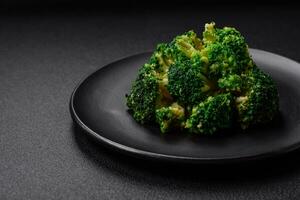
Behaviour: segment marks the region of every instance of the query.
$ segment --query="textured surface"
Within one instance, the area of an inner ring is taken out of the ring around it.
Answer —
[[[0,187],[0,199],[185,199],[197,198],[206,199],[273,199],[300,199],[300,165],[299,152],[281,159],[244,166],[174,166],[132,159],[112,152],[94,142],[73,125],[69,112],[68,105],[71,92],[81,79],[101,66],[123,57],[153,49],[154,45],[190,28],[197,30],[207,21],[214,20],[220,25],[232,25],[237,27],[246,37],[250,47],[262,49],[280,54],[300,61],[299,46],[300,22],[297,18],[300,9],[284,7],[271,8],[267,7],[248,9],[227,7],[204,12],[196,9],[190,12],[169,11],[163,15],[161,11],[125,12],[79,12],[35,14],[1,14],[0,19]]]

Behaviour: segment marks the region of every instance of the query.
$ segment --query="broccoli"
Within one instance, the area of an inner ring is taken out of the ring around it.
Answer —
[[[163,133],[178,129],[194,133],[207,134],[212,134],[219,130],[239,125],[242,129],[271,121],[279,110],[279,100],[277,88],[272,78],[257,67],[249,54],[248,47],[244,38],[239,31],[232,27],[216,28],[213,22],[206,25],[201,40],[193,30],[175,37],[170,43],[162,43],[157,46],[149,61],[141,67],[129,93],[127,97],[127,106],[132,111],[134,119],[141,124],[156,122]]]
[[[220,94],[212,97],[212,95],[198,105],[193,108],[190,117],[187,119],[185,127],[191,132],[195,133],[212,134],[220,129],[227,128],[231,127],[233,116],[233,96],[229,93],[227,94]]]
[[[272,120],[275,116],[278,111],[279,105],[279,98],[277,88],[274,82],[270,76],[266,74],[258,68],[253,69],[247,76],[247,85],[244,91],[244,94],[236,98],[236,106],[238,113],[238,120],[242,128],[245,129],[252,125],[266,123]]]
[[[170,106],[161,108],[156,110],[156,120],[160,127],[161,132],[164,133],[169,131],[172,129],[177,128],[181,128],[184,126],[185,120],[185,113],[184,108],[177,104],[178,103],[174,103]]]
[[[205,99],[214,86],[214,84],[209,80],[201,73],[201,69],[198,69],[202,66],[193,66],[190,60],[183,62],[176,62],[170,66],[168,74],[168,84],[167,88],[169,92],[173,98],[183,105],[187,106],[190,105],[194,105]]]
[[[159,44],[155,51],[150,59],[149,63],[144,64],[139,70],[138,75],[136,79],[133,83],[130,93],[126,95],[128,108],[133,112],[133,116],[136,121],[143,124],[153,122],[155,119],[155,109],[171,104],[172,98],[168,91],[167,92],[166,85],[168,84],[167,75],[168,67],[173,61],[170,53],[170,49],[167,44]]]
[[[167,88],[172,97],[177,101],[183,105],[186,106],[190,105],[191,106],[196,104],[203,100],[209,93],[214,87],[214,83],[207,79],[206,75],[207,67],[205,63],[201,58],[200,54],[203,47],[201,40],[197,37],[196,32],[190,31],[182,35],[176,37],[171,43],[173,51],[174,61],[169,67],[168,76],[168,83]]]
[[[149,63],[153,65],[158,73],[165,73],[168,69],[169,66],[174,62],[172,54],[172,50],[169,46],[168,44],[163,43],[158,45],[155,51],[151,57]]]
[[[181,53],[185,55],[186,57],[191,58],[200,54],[200,50],[202,49],[202,43],[200,39],[199,39],[194,31],[189,31],[185,33],[176,37],[175,38],[171,43],[172,48],[173,46],[173,51],[175,54],[176,55],[176,53]],[[175,56],[178,58],[180,58],[183,56]]]
[[[206,24],[204,33],[203,34],[203,39],[205,48],[201,52],[202,57],[205,57],[209,66],[209,72],[208,76],[212,79],[218,79],[224,76],[231,74],[237,74],[239,75],[252,68],[254,64],[249,54],[247,45],[244,38],[236,29],[227,27],[220,29],[215,28],[215,23]]]
[[[157,101],[159,94],[159,88],[158,79],[155,75],[155,72],[152,66],[146,63],[139,71],[137,78],[133,84],[129,95],[127,95],[127,105],[129,109],[133,111],[133,116],[136,121],[141,123],[152,122],[155,118],[156,101]]]

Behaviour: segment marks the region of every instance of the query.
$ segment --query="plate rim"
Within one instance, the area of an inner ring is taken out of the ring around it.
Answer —
[[[226,156],[221,158],[213,157],[203,157],[181,156],[159,153],[144,150],[132,147],[116,142],[105,137],[89,128],[80,118],[77,114],[74,105],[74,100],[76,93],[81,85],[91,76],[97,72],[111,65],[128,58],[133,58],[133,57],[151,53],[151,51],[144,52],[122,57],[110,63],[106,64],[85,76],[75,87],[73,91],[69,102],[69,106],[71,117],[76,124],[86,133],[91,136],[95,139],[111,149],[127,155],[139,158],[146,159],[162,161],[172,161],[184,163],[216,164],[222,164],[255,160],[274,157],[288,153],[294,151],[300,147],[300,141],[286,147],[281,148],[274,150],[267,151],[263,153],[253,154],[242,156]],[[278,54],[263,50],[251,48],[249,48],[250,53],[253,52],[258,52],[278,57],[289,61],[300,65],[300,63],[296,61]]]

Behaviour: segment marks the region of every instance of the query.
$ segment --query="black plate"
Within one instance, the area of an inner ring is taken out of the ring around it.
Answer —
[[[150,53],[145,53],[126,58],[110,64],[97,71],[88,77],[76,88],[71,97],[70,106],[72,116],[75,122],[79,124],[84,130],[101,142],[131,155],[147,158],[171,161],[178,161],[208,163],[219,163],[235,161],[248,160],[273,156],[292,151],[300,146],[300,87],[300,64],[287,58],[271,53],[259,50],[251,49],[251,53],[257,65],[272,76],[278,86],[280,97],[280,115],[272,124],[261,127],[257,127],[247,131],[233,134],[228,133],[213,137],[196,136],[192,135],[173,133],[162,135],[157,127],[146,127],[136,123],[128,112],[125,101],[125,95],[129,90],[132,82],[135,78],[139,67],[149,59]]]

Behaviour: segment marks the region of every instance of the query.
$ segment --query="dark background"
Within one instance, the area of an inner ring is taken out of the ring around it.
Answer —
[[[110,151],[95,142],[73,124],[69,112],[68,103],[72,91],[80,80],[95,70],[113,61],[135,54],[153,49],[158,42],[167,41],[176,35],[190,29],[201,32],[205,22],[215,21],[219,26],[234,26],[242,32],[250,47],[270,51],[300,61],[299,45],[300,25],[299,15],[300,9],[294,4],[268,2],[243,4],[233,1],[229,3],[216,1],[202,3],[189,1],[183,4],[178,1],[171,2],[148,1],[141,4],[136,1],[100,3],[95,1],[75,2],[67,1],[7,1],[0,2],[0,152],[0,199],[236,199],[240,200],[249,199],[300,199],[300,162],[299,151],[277,159],[264,161],[224,166],[180,165],[150,162],[135,159]]]

